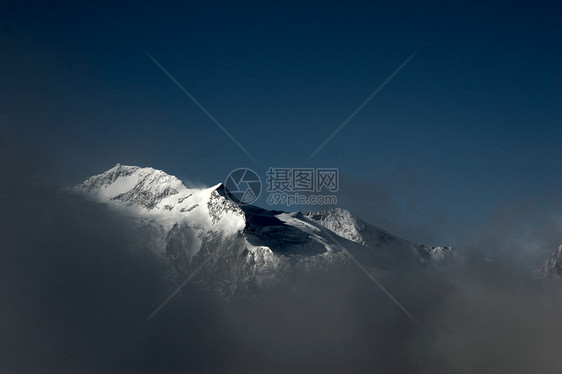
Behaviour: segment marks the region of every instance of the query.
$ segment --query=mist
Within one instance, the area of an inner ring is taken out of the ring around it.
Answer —
[[[525,238],[540,237],[537,246],[555,242],[560,229],[551,218],[536,221],[534,226],[524,226],[543,211],[537,208],[531,217],[514,214],[515,207],[507,207],[483,222],[483,229],[475,237],[473,250],[467,247],[464,263],[437,273],[415,273],[384,277],[380,280],[420,322],[416,324],[410,320],[367,278],[352,265],[322,273],[296,275],[244,299],[223,300],[191,283],[147,324],[146,317],[172,292],[163,261],[138,240],[126,221],[101,205],[87,202],[69,193],[58,182],[61,172],[48,153],[3,139],[0,150],[0,198],[2,212],[0,226],[0,359],[2,371],[27,373],[70,372],[198,373],[202,372],[249,373],[323,372],[328,373],[405,372],[419,373],[556,372],[562,369],[559,353],[562,331],[559,315],[562,305],[560,284],[538,280],[518,261],[531,251]],[[379,212],[397,220],[401,216],[385,203],[383,192],[372,189],[373,201],[379,201]],[[487,261],[482,257],[497,257],[502,261]]]
[[[424,179],[413,174],[384,181],[370,181],[347,177],[342,178],[338,199],[341,205],[369,223],[390,231],[399,236],[417,243],[435,246],[453,246],[457,252],[467,256],[482,257],[508,263],[510,267],[520,267],[529,272],[540,266],[562,242],[562,201],[557,193],[538,195],[531,195],[518,198],[508,197],[495,204],[489,206],[478,215],[468,218],[455,207],[444,206],[443,202],[435,203],[435,194],[427,191],[431,188]],[[457,196],[458,200],[471,202],[472,196]]]

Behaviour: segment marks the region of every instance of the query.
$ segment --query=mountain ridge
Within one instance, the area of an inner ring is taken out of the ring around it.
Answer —
[[[89,178],[74,187],[73,191],[88,199],[104,204],[131,218],[139,226],[139,230],[149,230],[155,243],[154,250],[164,258],[177,279],[202,267],[199,282],[228,297],[263,285],[293,272],[317,270],[326,271],[336,264],[348,263],[350,253],[371,268],[390,273],[439,267],[454,261],[458,256],[451,247],[430,247],[413,243],[369,224],[342,208],[334,208],[319,212],[300,213],[270,210],[251,205],[240,204],[229,196],[229,192],[222,183],[206,188],[188,188],[178,178],[156,169],[116,164],[113,168]]]

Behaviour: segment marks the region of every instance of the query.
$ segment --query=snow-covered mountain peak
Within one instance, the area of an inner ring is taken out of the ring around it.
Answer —
[[[237,204],[225,197],[224,187],[221,183],[209,188],[187,188],[179,179],[160,170],[147,167],[127,166],[118,164],[112,168],[101,174],[93,176],[75,187],[74,190],[90,199],[117,207],[129,214],[135,216],[154,219],[166,227],[170,227],[177,223],[188,222],[190,226],[229,233],[244,229],[245,223],[244,214]]]
[[[203,282],[227,295],[246,291],[265,282],[280,279],[294,271],[322,271],[338,264],[347,263],[351,254],[366,266],[386,274],[397,270],[431,267],[454,255],[449,247],[427,247],[404,240],[386,231],[368,224],[344,209],[338,208],[303,215],[299,212],[287,213],[239,203],[222,183],[206,188],[187,188],[177,177],[152,168],[117,164],[106,172],[92,177],[74,187],[74,191],[90,199],[107,205],[132,220],[139,240],[152,245],[156,252],[160,253],[180,279],[204,265],[201,275]]]
[[[166,174],[165,172],[148,167],[142,168],[135,166],[128,166],[117,164],[117,165],[103,173],[89,178],[77,187],[80,190],[87,193],[92,197],[96,197],[101,200],[108,199],[120,201],[127,205],[140,205],[150,210],[154,208],[157,203],[167,196],[174,195],[178,193],[186,188],[180,180],[173,176]]]

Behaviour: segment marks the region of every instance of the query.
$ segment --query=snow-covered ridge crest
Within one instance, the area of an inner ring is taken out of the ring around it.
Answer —
[[[357,217],[347,210],[340,208],[334,208],[324,211],[306,213],[306,218],[324,227],[339,236],[365,247],[393,246],[405,248],[411,248],[413,253],[417,253],[421,262],[425,263],[429,262],[434,265],[438,266],[456,263],[461,260],[459,256],[452,247],[444,246],[434,246],[419,245],[400,238],[389,232],[371,225]]]
[[[82,183],[74,187],[74,191],[79,193],[92,200],[108,204],[134,216],[151,219],[170,229],[174,224],[183,222],[194,228],[211,230],[223,233],[234,233],[243,229],[245,225],[245,215],[237,205],[220,194],[217,190],[221,188],[222,184],[207,188],[188,188],[176,177],[150,167],[141,167],[116,164],[114,167],[101,174],[90,177]]]
[[[356,217],[347,210],[340,208],[334,208],[320,212],[311,212],[306,215],[306,217],[321,225],[340,236],[357,243],[364,246],[366,243],[361,233],[366,228],[366,223]]]

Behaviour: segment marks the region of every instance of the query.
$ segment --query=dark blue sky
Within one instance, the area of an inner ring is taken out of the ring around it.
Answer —
[[[536,2],[499,4],[402,2],[285,2],[277,4],[234,2],[189,1],[182,4],[81,4],[57,1],[45,3],[4,2],[0,9],[0,121],[5,133],[51,153],[71,183],[114,166],[115,162],[152,166],[186,179],[210,185],[221,181],[233,168],[250,167],[263,174],[268,166],[312,166],[337,167],[349,184],[374,184],[391,193],[395,202],[417,219],[442,212],[463,221],[474,221],[506,201],[552,196],[562,189],[562,52],[562,13],[559,5]],[[260,162],[256,165],[195,106],[147,57],[146,50],[162,63]],[[303,161],[347,116],[415,50],[419,52],[372,101],[309,162]]]

